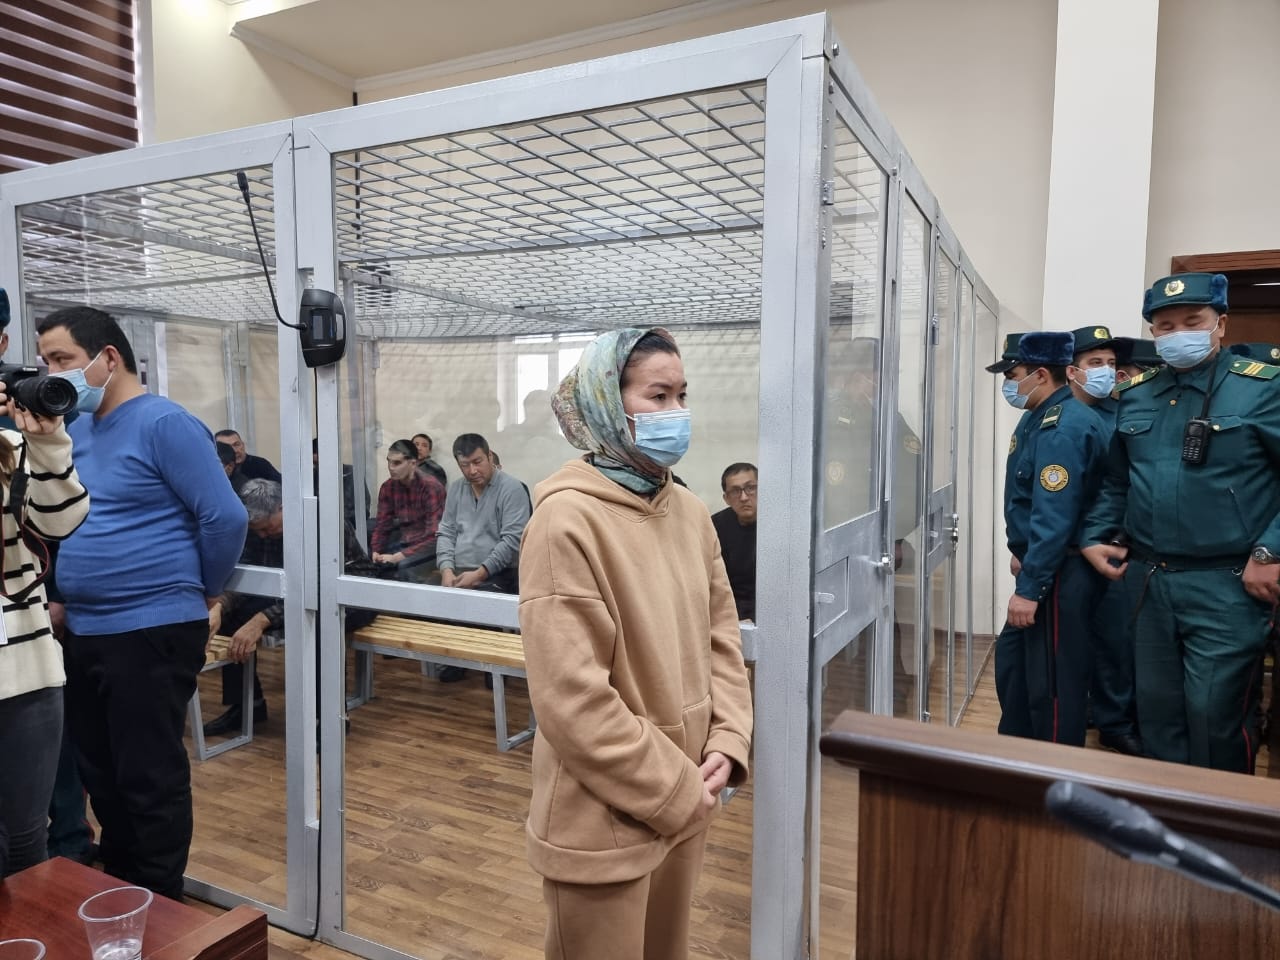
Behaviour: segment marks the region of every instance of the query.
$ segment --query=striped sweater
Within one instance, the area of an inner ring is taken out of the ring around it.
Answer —
[[[25,435],[8,429],[0,432],[14,447],[16,465],[25,442],[27,446],[26,470],[30,478],[27,490],[26,518],[29,526],[45,540],[60,540],[71,534],[87,516],[90,500],[72,465],[71,440],[62,426],[49,435]],[[1,597],[4,632],[9,642],[0,646],[0,700],[64,683],[61,647],[52,634],[43,583],[17,603]],[[6,593],[15,594],[37,577],[44,558],[36,558],[20,538],[9,508],[9,484],[3,484],[3,518],[0,526],[3,536],[3,580]]]

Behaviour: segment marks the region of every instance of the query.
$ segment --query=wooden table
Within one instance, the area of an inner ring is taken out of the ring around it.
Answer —
[[[107,875],[64,858],[56,858],[13,875],[0,882],[0,939],[35,938],[46,945],[46,960],[89,960],[90,952],[83,925],[77,913],[82,902],[93,894],[128,885]],[[142,958],[151,960],[267,960],[267,917],[260,911],[244,905],[215,916],[157,895],[150,904],[143,941]]]

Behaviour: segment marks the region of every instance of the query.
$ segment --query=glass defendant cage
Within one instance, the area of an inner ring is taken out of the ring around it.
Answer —
[[[694,941],[713,954],[761,958],[849,955],[854,941],[856,777],[817,758],[817,736],[846,707],[954,723],[974,689],[993,615],[972,584],[994,559],[970,534],[975,506],[993,495],[993,459],[973,456],[974,425],[993,421],[990,399],[963,374],[994,349],[997,303],[976,274],[906,152],[820,15],[552,70],[0,177],[0,267],[16,305],[15,350],[32,360],[34,324],[59,305],[88,302],[121,318],[139,354],[148,389],[174,397],[215,429],[229,425],[284,473],[285,568],[239,568],[235,589],[285,599],[285,629],[256,659],[271,714],[246,743],[192,766],[197,818],[188,889],[217,903],[257,902],[277,924],[370,957],[540,957],[542,934],[540,885],[523,860],[529,747],[500,748],[525,719],[529,702],[517,668],[490,694],[478,673],[443,685],[430,664],[353,648],[344,623],[350,610],[376,610],[417,624],[517,630],[516,598],[436,587],[419,574],[376,580],[344,569],[343,515],[366,541],[391,442],[426,432],[451,481],[453,436],[484,434],[508,471],[531,488],[572,455],[549,412],[548,395],[598,331],[629,325],[666,325],[680,342],[691,387],[694,444],[676,471],[712,511],[722,509],[720,471],[737,460],[759,464],[757,623],[743,626],[744,651],[754,666],[756,734],[753,778],[714,825],[694,916]],[[282,309],[290,318],[306,285],[340,292],[349,316],[347,358],[313,372],[303,367],[294,332],[275,324],[235,176],[245,169]],[[221,710],[215,670],[197,697],[205,719]]]

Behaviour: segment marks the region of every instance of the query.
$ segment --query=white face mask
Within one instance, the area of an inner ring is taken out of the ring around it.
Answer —
[[[1158,355],[1174,369],[1191,369],[1207,358],[1214,348],[1213,337],[1219,327],[1216,323],[1212,330],[1190,330],[1166,334],[1155,339],[1155,348]]]
[[[1092,397],[1099,399],[1109,396],[1116,384],[1116,370],[1109,366],[1084,369],[1086,379],[1083,383],[1076,381],[1077,385]]]

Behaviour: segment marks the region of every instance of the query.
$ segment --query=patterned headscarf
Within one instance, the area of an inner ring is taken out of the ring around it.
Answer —
[[[628,489],[641,494],[651,494],[665,483],[667,471],[637,450],[628,426],[620,391],[622,374],[632,350],[647,333],[654,333],[675,345],[674,337],[663,328],[642,329],[626,328],[601,334],[586,347],[576,367],[563,379],[551,403],[566,438],[574,447],[588,452],[592,463],[606,476]]]

